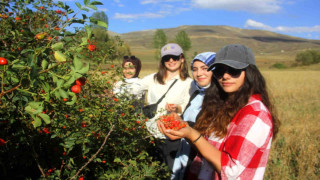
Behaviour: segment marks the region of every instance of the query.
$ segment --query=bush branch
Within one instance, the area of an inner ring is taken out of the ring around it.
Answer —
[[[108,138],[113,130],[115,125],[112,125],[112,126],[106,137],[105,137],[104,141],[96,153],[90,158],[86,164],[81,167],[78,171],[71,179],[71,180],[76,178],[85,167],[88,166],[89,163],[93,161],[93,160],[100,152],[103,148]]]
[[[0,105],[1,103],[1,97],[4,96],[4,95],[9,93],[17,89],[22,85],[20,84],[6,91],[2,91],[0,94]]]

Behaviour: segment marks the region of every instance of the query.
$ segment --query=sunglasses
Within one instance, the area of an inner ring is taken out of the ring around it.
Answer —
[[[241,74],[241,72],[245,69],[235,69],[228,66],[221,65],[217,65],[213,71],[213,74],[216,79],[220,79],[225,75],[223,74],[227,73],[233,78],[238,78]]]
[[[169,60],[172,59],[174,60],[172,61],[179,61],[180,60],[180,56],[169,55],[165,55],[167,56],[162,57],[162,61],[167,62],[171,61]]]
[[[133,56],[125,56],[122,58],[126,60],[130,58],[131,59],[135,59],[137,57]]]

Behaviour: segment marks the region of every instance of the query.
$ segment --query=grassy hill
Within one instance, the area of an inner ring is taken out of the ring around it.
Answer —
[[[177,33],[182,30],[186,32],[191,40],[192,48],[186,53],[188,62],[192,59],[196,53],[211,51],[217,52],[221,47],[227,44],[236,43],[244,44],[252,49],[256,56],[258,67],[267,68],[276,62],[285,64],[285,65],[290,66],[294,61],[296,53],[309,49],[320,50],[320,40],[312,40],[289,36],[268,31],[258,30],[251,30],[238,28],[227,26],[199,26],[195,25],[193,26],[180,26],[175,28],[163,29],[168,38],[169,42],[173,42]],[[156,29],[150,30],[139,31],[121,34],[118,34],[121,38],[123,40],[130,46],[132,54],[140,58],[146,67],[154,68],[156,63],[159,61],[154,58],[155,49],[153,48],[152,41]]]

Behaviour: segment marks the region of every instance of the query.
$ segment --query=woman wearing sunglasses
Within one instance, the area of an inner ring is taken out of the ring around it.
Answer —
[[[159,130],[157,126],[156,120],[162,115],[167,114],[173,112],[182,113],[188,103],[190,97],[189,92],[191,86],[192,80],[189,76],[188,71],[187,63],[184,57],[183,51],[181,47],[177,44],[173,43],[169,43],[161,48],[161,58],[159,65],[158,72],[145,76],[139,83],[136,89],[135,93],[139,93],[147,91],[147,104],[154,104],[166,93],[165,97],[160,102],[157,107],[156,115],[148,120],[146,123],[146,125],[149,131],[155,138],[164,140],[164,143],[156,141],[158,147],[160,151],[160,160],[166,163],[170,169],[172,169],[173,163],[180,141],[172,141],[164,136]]]
[[[265,81],[256,65],[254,56],[251,50],[244,45],[232,44],[224,47],[217,53],[215,62],[210,66],[209,70],[213,69],[213,78],[210,86],[207,91],[203,101],[201,114],[193,129],[189,126],[178,131],[166,130],[162,123],[158,121],[158,125],[162,132],[171,139],[187,138],[198,151],[198,155],[194,159],[188,173],[188,179],[263,179],[271,145],[272,139],[275,138],[279,128],[279,122],[269,98]]]

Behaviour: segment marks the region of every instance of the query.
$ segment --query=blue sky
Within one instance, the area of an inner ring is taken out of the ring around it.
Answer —
[[[104,0],[102,5],[97,6],[99,11],[103,11],[108,15],[109,21],[109,26],[108,30],[119,33],[125,33],[129,32],[153,29],[172,28],[184,25],[224,25],[241,28],[266,30],[288,35],[311,39],[320,39],[320,0]],[[83,0],[67,0],[61,2],[66,2],[72,9],[76,10],[75,1],[83,5]],[[88,12],[83,12],[89,16],[95,11],[91,10]]]

